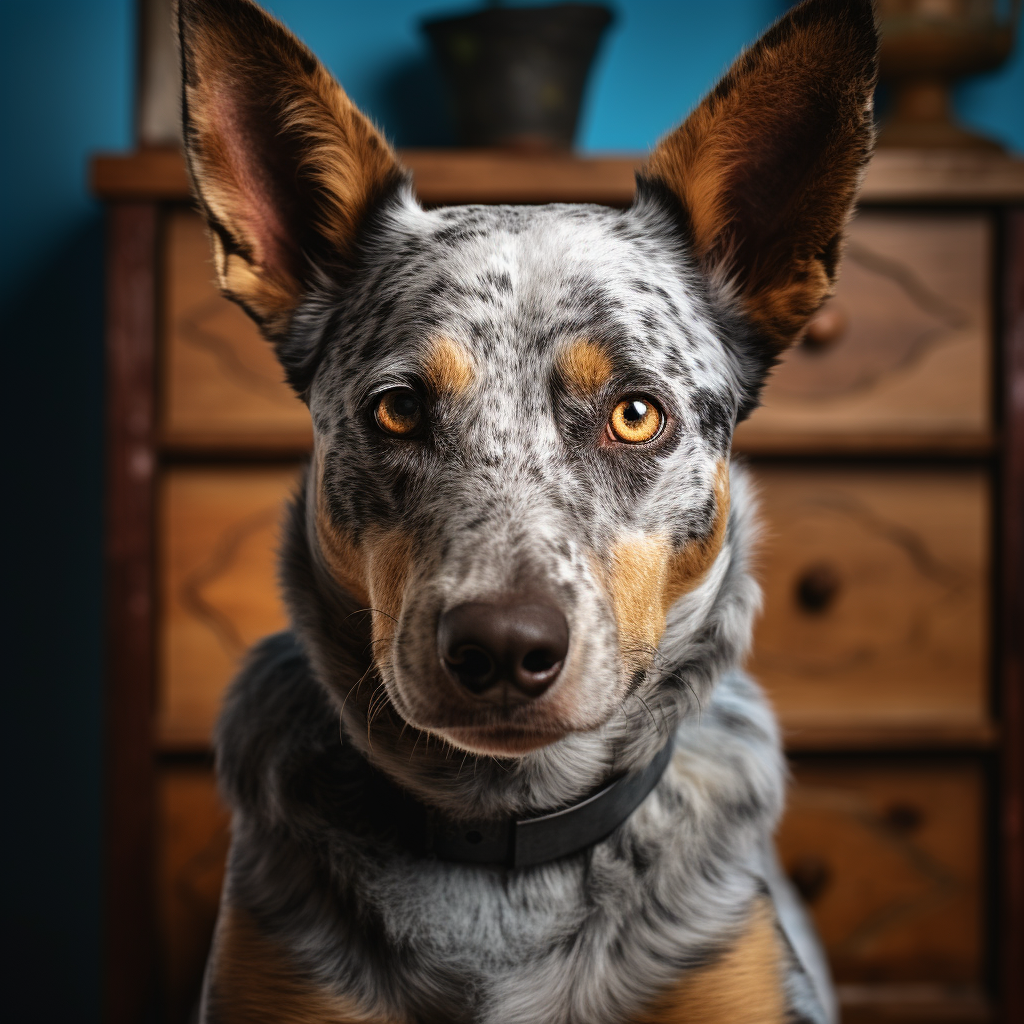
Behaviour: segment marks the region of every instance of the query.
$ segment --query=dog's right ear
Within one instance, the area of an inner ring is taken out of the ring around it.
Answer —
[[[275,345],[291,382],[301,392],[306,386],[302,353],[291,352],[286,339],[292,314],[312,284],[317,269],[342,267],[353,253],[362,221],[374,205],[393,192],[406,177],[388,144],[303,43],[249,0],[178,0],[178,17],[183,73],[183,130],[186,155],[193,188],[210,228],[219,283],[223,293],[243,306]]]

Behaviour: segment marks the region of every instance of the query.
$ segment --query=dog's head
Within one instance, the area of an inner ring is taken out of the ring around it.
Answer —
[[[876,39],[870,0],[808,0],[772,27],[684,123],[660,143],[639,174],[636,202],[627,210],[584,206],[420,208],[392,149],[309,52],[248,0],[181,0],[186,146],[195,191],[210,226],[220,286],[258,321],[313,415],[315,446],[301,523],[320,611],[311,644],[327,647],[358,630],[343,610],[371,609],[373,685],[351,698],[365,720],[372,697],[400,721],[471,752],[517,755],[605,725],[634,691],[642,695],[684,680],[680,636],[716,644],[709,620],[729,569],[731,436],[736,422],[754,408],[766,371],[828,295],[836,276],[842,234],[871,145]],[[354,679],[324,679],[344,697]],[[321,652],[317,663],[329,678],[332,660]]]

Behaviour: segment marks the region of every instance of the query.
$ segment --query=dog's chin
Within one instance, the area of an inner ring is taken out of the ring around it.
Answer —
[[[524,755],[559,741],[566,735],[565,731],[555,731],[547,732],[506,727],[471,727],[463,726],[431,730],[458,748],[474,754],[498,757],[515,757]]]

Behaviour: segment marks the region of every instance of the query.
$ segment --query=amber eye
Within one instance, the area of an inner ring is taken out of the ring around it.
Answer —
[[[612,436],[617,440],[628,443],[641,443],[649,441],[658,434],[664,424],[664,417],[658,407],[645,397],[633,396],[621,400],[613,409],[608,425]]]
[[[408,388],[396,388],[382,395],[375,408],[375,419],[381,429],[390,434],[398,436],[408,436],[416,432],[423,420],[423,410],[421,401],[414,391]]]

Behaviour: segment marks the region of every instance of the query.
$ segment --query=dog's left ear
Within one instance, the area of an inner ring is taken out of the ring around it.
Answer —
[[[766,363],[793,341],[831,291],[835,279],[843,232],[873,145],[872,97],[877,75],[877,36],[871,0],[805,0],[781,19],[735,63],[723,79],[679,128],[662,140],[639,174],[640,191],[667,188],[682,205],[683,217],[695,255],[713,284],[739,300],[762,341]]]
[[[249,0],[178,0],[178,21],[182,53],[184,142],[193,187],[211,230],[217,273],[222,291],[245,308],[275,345],[292,383],[302,391],[301,354],[290,351],[287,336],[291,315],[309,289],[318,268],[343,265],[355,249],[360,226],[375,203],[392,192],[406,176],[383,138],[303,43]]]

